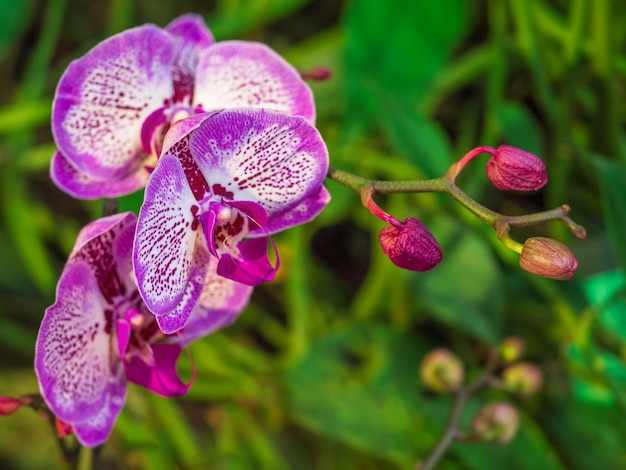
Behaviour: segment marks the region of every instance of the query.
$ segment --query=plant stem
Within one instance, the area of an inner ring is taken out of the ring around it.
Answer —
[[[497,352],[491,350],[489,359],[482,374],[476,380],[465,387],[463,387],[456,392],[454,401],[448,417],[445,431],[437,445],[429,455],[425,461],[416,466],[416,470],[433,470],[452,444],[459,437],[459,425],[466,402],[473,395],[487,385],[492,378],[492,375],[499,362]]]
[[[421,193],[425,192],[436,193],[446,193],[478,218],[496,230],[499,238],[512,227],[523,227],[553,220],[558,220],[565,224],[572,233],[579,238],[585,238],[586,232],[583,227],[573,222],[567,215],[570,209],[568,205],[562,205],[554,209],[520,216],[509,216],[501,214],[484,206],[469,196],[454,183],[461,161],[453,164],[445,175],[435,179],[400,181],[390,181],[370,180],[333,167],[328,170],[327,177],[351,189],[360,194],[364,206],[371,210],[377,207],[372,198],[376,194]],[[470,152],[462,159],[463,165],[480,153],[491,151],[491,147],[478,147],[475,152]],[[380,210],[380,214],[387,214]]]

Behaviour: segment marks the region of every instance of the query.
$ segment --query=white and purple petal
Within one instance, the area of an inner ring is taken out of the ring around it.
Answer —
[[[112,339],[112,326],[104,313],[110,306],[100,292],[97,279],[90,265],[83,261],[75,261],[67,265],[57,287],[56,302],[47,309],[38,334],[35,358],[35,368],[39,381],[41,393],[52,412],[62,420],[73,424],[98,419],[104,434],[108,434],[123,404],[126,391],[126,382],[123,364],[117,353],[117,346]]]
[[[200,51],[214,43],[214,39],[207,27],[204,21],[200,16],[192,14],[186,14],[176,19],[164,29],[172,35],[175,49],[175,57],[172,74],[174,89],[173,102],[180,103],[191,104],[194,88],[195,74],[198,61],[198,55]]]
[[[75,168],[60,152],[56,152],[53,156],[50,168],[50,176],[53,181],[60,189],[74,197],[80,199],[96,199],[104,197],[113,198],[132,193],[141,189],[145,186],[150,174],[147,166],[143,165],[139,166],[135,171],[119,179],[95,179],[89,175]]]
[[[315,119],[315,107],[312,92],[309,87],[301,78],[299,73],[279,55],[268,47],[260,43],[240,41],[224,41],[215,44],[201,52],[196,72],[194,103],[201,106],[205,111],[244,107],[265,108],[291,115],[301,116],[313,123]]]
[[[275,213],[271,219],[263,227],[263,229],[257,229],[252,231],[247,235],[250,237],[258,236],[259,237],[269,234],[273,234],[288,228],[309,222],[319,214],[330,202],[331,196],[325,187],[321,186],[318,193],[314,193],[308,197],[302,199],[297,205],[282,212]]]
[[[156,320],[162,332],[166,334],[172,334],[182,329],[185,325],[201,295],[209,263],[212,257],[206,250],[202,244],[198,243],[192,257],[191,267],[189,275],[189,279],[183,296],[181,300],[172,310],[165,314],[160,315],[156,315]]]
[[[126,387],[124,387],[123,394],[114,395],[114,394],[107,395],[101,408],[98,413],[83,421],[72,423],[76,437],[84,446],[93,447],[103,444],[107,441],[117,418],[122,409],[124,404]]]
[[[171,339],[183,345],[186,345],[197,339],[205,336],[234,322],[248,303],[253,290],[251,286],[245,285],[231,280],[217,274],[216,270],[218,262],[217,258],[211,257],[201,295],[182,331]]]
[[[181,162],[171,154],[161,158],[146,187],[144,203],[141,208],[138,221],[133,254],[133,265],[140,293],[149,310],[156,315],[164,315],[173,310],[183,299],[190,276],[197,235],[192,208],[197,210],[196,201],[187,181]]]
[[[173,95],[172,73],[175,56],[172,36],[163,30],[152,25],[146,25],[123,32],[104,41],[96,46],[84,56],[70,64],[59,83],[53,105],[52,130],[59,150],[74,167],[94,179],[104,180],[109,178],[122,179],[136,171],[142,164],[141,128],[146,117],[159,108]]]
[[[282,228],[286,228],[312,218],[328,203],[328,194],[321,189],[329,165],[327,149],[318,131],[303,118],[261,109],[238,109],[217,113],[204,121],[189,135],[189,149],[210,188],[220,187],[225,193],[232,193],[232,200],[257,202],[267,211],[267,224]],[[285,214],[293,215],[301,212],[304,216],[286,220]],[[304,202],[304,206],[297,207]]]

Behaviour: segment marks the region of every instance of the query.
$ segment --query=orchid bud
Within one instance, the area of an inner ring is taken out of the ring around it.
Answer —
[[[438,348],[428,353],[423,359],[420,368],[420,377],[425,386],[439,393],[446,393],[456,391],[462,385],[464,378],[464,370],[463,365],[459,358],[448,350],[442,348]]]
[[[484,441],[504,444],[509,442],[514,438],[519,426],[519,414],[516,408],[510,404],[506,403],[494,403],[483,406],[474,417],[471,426],[474,435]]]
[[[418,220],[414,218],[408,218],[403,222],[396,221],[396,223],[382,229],[379,235],[379,238],[383,252],[390,258],[393,263],[402,268],[415,271],[427,271],[435,267],[442,260],[442,254],[441,249],[437,241],[428,229]]]
[[[74,432],[72,425],[63,421],[55,416],[54,419],[55,430],[58,438],[60,439],[66,437]]]
[[[524,353],[525,345],[522,339],[515,337],[507,337],[500,345],[499,350],[501,358],[506,362],[510,363],[520,359]]]
[[[511,392],[516,393],[522,396],[529,396],[535,394],[541,387],[543,380],[542,372],[539,367],[533,364],[525,362],[520,362],[506,367],[502,372],[502,380],[507,390]]]
[[[565,245],[553,239],[542,237],[534,237],[526,240],[521,253],[519,263],[521,268],[533,274],[552,279],[559,280],[568,280],[572,278],[578,266],[578,262],[576,257],[572,251]]]
[[[534,191],[543,187],[547,182],[546,167],[542,160],[530,153],[512,146],[503,145],[497,148],[491,159],[487,162],[486,169],[487,176],[496,187],[501,190],[528,191]]]
[[[318,81],[323,81],[328,80],[331,76],[331,72],[329,68],[323,67],[318,66],[306,71],[300,71],[301,78],[305,80]]]
[[[15,398],[11,397],[0,396],[0,416],[7,416],[12,414],[18,410],[22,404],[20,400]]]

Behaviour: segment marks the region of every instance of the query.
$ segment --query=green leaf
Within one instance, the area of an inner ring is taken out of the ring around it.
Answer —
[[[542,131],[535,117],[526,107],[519,103],[513,102],[506,102],[497,107],[495,111],[495,116],[500,126],[502,134],[505,139],[507,144],[521,148],[536,155],[541,156],[544,148],[543,142]]]
[[[407,468],[425,454],[436,444],[439,423],[443,423],[448,404],[447,400],[431,400],[420,396],[417,370],[420,358],[426,353],[427,342],[414,337],[384,328],[353,327],[348,329],[331,333],[312,344],[306,357],[285,375],[285,379],[288,389],[290,414],[300,425],[328,439],[335,440],[397,463]]]
[[[599,173],[601,194],[603,207],[609,234],[613,247],[617,255],[622,268],[626,270],[626,245],[624,242],[624,235],[626,232],[626,192],[623,190],[626,185],[626,165],[618,162],[598,157],[595,161]]]
[[[435,177],[443,175],[452,162],[450,139],[441,126],[437,123],[418,114],[416,110],[408,108],[391,95],[386,101],[389,112],[380,116],[382,126],[397,151],[408,161],[423,171],[427,177]]]
[[[448,149],[447,140],[441,130],[417,111],[421,98],[435,77],[443,68],[466,28],[468,6],[466,0],[444,0],[436,3],[422,1],[418,2],[363,0],[351,4],[347,14],[346,75],[346,97],[350,113],[348,117],[349,123],[353,128],[363,129],[375,124],[381,125],[398,151],[419,167],[429,176],[439,176],[447,167]],[[433,161],[442,163],[436,166]]]
[[[574,403],[561,399],[544,405],[544,409],[549,411],[541,415],[541,423],[553,444],[563,452],[562,459],[567,467],[579,470],[618,469],[626,467],[626,455],[624,451],[624,436],[626,436],[626,423],[623,418],[623,414],[617,413],[613,407]]]
[[[585,294],[591,306],[599,309],[598,318],[599,322],[609,335],[619,338],[622,342],[626,343],[626,277],[623,270],[615,270],[586,277],[583,286]]]
[[[488,443],[457,444],[451,449],[451,453],[464,462],[469,469],[479,470],[511,468],[517,470],[562,470],[566,468],[561,463],[557,452],[543,433],[541,429],[528,415],[521,411],[520,427],[514,439],[508,445],[500,445]]]
[[[415,279],[415,296],[428,312],[442,322],[459,328],[485,341],[494,344],[500,339],[501,324],[503,309],[503,287],[500,269],[492,252],[484,239],[472,231],[455,223],[449,219],[440,218],[429,225],[442,247],[443,261],[433,270]]]
[[[15,42],[27,25],[31,16],[34,12],[32,0],[23,0],[18,2],[10,0],[0,0],[0,58],[4,55],[5,51]]]

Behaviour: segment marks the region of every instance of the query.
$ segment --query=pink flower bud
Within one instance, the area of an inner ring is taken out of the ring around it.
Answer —
[[[424,385],[433,390],[440,393],[446,393],[455,391],[462,385],[464,378],[464,370],[463,365],[458,357],[446,349],[438,348],[428,353],[422,361],[420,368],[420,377]]]
[[[0,396],[0,416],[5,416],[10,415],[17,411],[20,407],[22,403],[18,399],[11,397]]]
[[[525,362],[519,362],[506,367],[502,372],[502,380],[507,390],[511,392],[516,393],[522,396],[529,396],[535,394],[541,387],[543,380],[543,376],[539,367],[533,364]]]
[[[383,252],[390,258],[393,263],[402,268],[415,271],[427,271],[435,267],[442,260],[442,254],[440,246],[429,230],[418,220],[414,218],[408,218],[403,222],[398,222],[381,230],[379,238]]]
[[[72,434],[74,431],[72,425],[63,421],[55,416],[55,428],[57,436],[60,439]]]
[[[514,437],[517,432],[519,425],[519,414],[516,408],[510,404],[506,403],[494,403],[483,406],[474,417],[471,427],[474,435],[484,441],[504,444],[510,442]]]
[[[503,145],[497,148],[492,158],[487,162],[486,169],[487,176],[496,187],[501,190],[530,191],[534,191],[543,187],[547,182],[546,167],[542,160],[530,153],[512,146]]]
[[[310,70],[306,71],[301,71],[300,74],[302,79],[306,80],[319,81],[323,81],[328,80],[331,76],[331,72],[329,68],[317,66]]]
[[[572,278],[578,266],[578,262],[576,257],[572,251],[565,245],[553,239],[542,237],[534,237],[526,240],[521,253],[519,263],[521,268],[533,274],[552,279],[559,280],[568,280]]]

